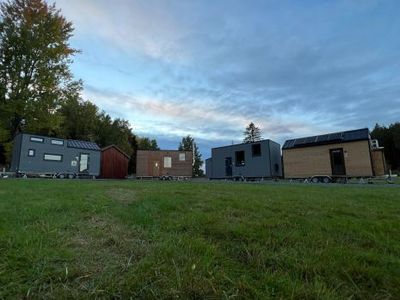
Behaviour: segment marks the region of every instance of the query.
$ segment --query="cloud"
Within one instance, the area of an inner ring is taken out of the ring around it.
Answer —
[[[291,1],[253,1],[249,4],[241,1],[104,1],[63,0],[56,3],[77,28],[74,42],[84,53],[76,59],[76,72],[86,82],[85,95],[111,114],[129,119],[138,132],[169,141],[190,133],[209,145],[240,139],[244,126],[252,120],[262,128],[265,136],[282,142],[286,138],[323,133],[398,121],[400,112],[400,38],[398,31],[400,20],[397,15],[400,5],[398,1],[388,1],[383,4],[378,1],[303,1],[299,3]]]

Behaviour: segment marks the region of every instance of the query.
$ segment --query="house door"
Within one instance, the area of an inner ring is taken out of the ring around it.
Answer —
[[[331,165],[332,171],[332,175],[346,175],[345,164],[343,150],[342,148],[338,149],[331,149],[330,152]]]
[[[89,166],[89,154],[80,153],[79,168],[79,172],[82,173],[88,172]]]
[[[232,176],[232,157],[226,157],[225,160],[225,176],[230,177]]]
[[[153,176],[156,177],[160,176],[160,162],[158,161],[154,161],[153,164]]]

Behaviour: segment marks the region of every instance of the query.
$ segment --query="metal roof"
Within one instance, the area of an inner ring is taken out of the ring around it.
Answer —
[[[93,142],[74,140],[67,140],[67,147],[73,148],[84,149],[90,150],[99,151],[101,150],[99,146],[95,143]]]
[[[364,128],[362,129],[352,130],[350,131],[338,132],[327,134],[288,140],[283,145],[282,149],[288,149],[313,146],[328,144],[342,143],[354,141],[365,140],[369,140],[370,137],[368,128]]]

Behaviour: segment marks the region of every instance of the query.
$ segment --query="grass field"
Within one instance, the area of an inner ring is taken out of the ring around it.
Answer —
[[[123,181],[0,180],[0,298],[163,298],[232,298],[339,299],[343,298],[364,299],[400,299],[400,187],[388,186],[313,185],[149,182]]]

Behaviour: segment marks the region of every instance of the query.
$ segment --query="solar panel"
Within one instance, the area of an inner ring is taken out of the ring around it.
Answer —
[[[92,150],[100,150],[100,148],[96,143],[84,141],[72,140],[68,140],[67,142],[67,146],[71,148],[85,149]]]
[[[341,132],[337,132],[339,133],[334,133],[330,134],[328,140],[331,141],[342,140],[343,138],[343,133]]]
[[[298,138],[300,139],[296,139],[294,145],[294,146],[303,145],[305,144],[306,140],[306,138]]]
[[[318,136],[317,135],[316,142],[324,142],[328,140],[329,136],[329,134],[327,134]]]
[[[317,137],[315,136],[311,136],[313,137],[309,137],[305,138],[305,144],[307,144],[314,143]]]

